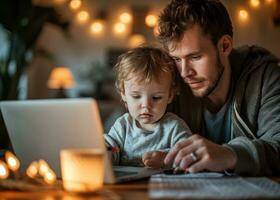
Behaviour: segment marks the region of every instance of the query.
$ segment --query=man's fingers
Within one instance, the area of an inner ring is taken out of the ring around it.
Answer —
[[[186,157],[190,157],[190,154],[194,153],[199,147],[200,146],[198,146],[194,143],[180,150],[177,154],[174,160],[174,164],[178,164],[177,165],[181,162],[182,159]],[[189,159],[187,160],[191,160],[193,159]]]
[[[204,157],[203,156],[205,153],[205,148],[201,148],[199,149],[195,152],[194,153],[197,160],[195,161],[193,156],[190,153],[189,157],[192,163],[188,166],[188,170],[190,173],[194,173],[202,171],[206,169],[208,165],[209,164],[207,159]]]
[[[185,170],[189,168],[189,166],[190,166],[195,162],[189,153],[188,155],[184,156],[181,161],[176,165],[181,167],[180,168],[184,169]]]
[[[207,164],[205,160],[201,160],[191,165],[188,169],[189,172],[192,173],[200,172],[206,169]]]
[[[184,139],[186,140],[183,140],[177,143],[169,152],[166,156],[164,160],[164,163],[167,164],[172,164],[174,161],[179,151],[186,146],[187,146],[192,142],[188,139]]]

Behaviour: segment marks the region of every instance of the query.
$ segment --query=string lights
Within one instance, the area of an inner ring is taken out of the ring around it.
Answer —
[[[242,8],[239,12],[239,18],[243,21],[249,20],[248,19],[248,14],[247,10],[243,9]]]
[[[249,19],[250,15],[248,9],[242,8],[238,10],[238,20],[241,22],[247,22]],[[254,9],[258,9],[262,6],[263,6],[260,0],[248,0],[249,6]],[[274,1],[276,0],[264,0],[266,4],[270,5],[274,4]]]
[[[260,0],[250,0],[250,6],[254,8],[256,8],[260,7]]]
[[[147,38],[145,38],[147,31],[150,31],[152,35],[156,36],[158,33],[158,20],[159,10],[151,10],[151,8],[145,7],[142,11],[140,19],[131,4],[131,8],[127,8],[121,11],[115,10],[112,12],[107,9],[105,9],[107,4],[102,1],[95,1],[95,3],[99,3],[102,5],[96,5],[96,7],[88,7],[93,1],[77,0],[53,0],[56,5],[60,5],[64,2],[65,7],[71,10],[75,20],[78,24],[83,25],[87,28],[91,36],[100,38],[110,36],[107,34],[116,38],[123,38],[127,39],[129,47],[134,47],[139,45],[142,43],[147,41]],[[236,14],[238,22],[246,24],[250,20],[251,10],[252,9],[256,10],[261,8],[265,4],[269,6],[274,4],[277,0],[246,0],[244,5],[236,10]],[[111,22],[107,17],[107,13],[113,16]],[[143,20],[144,26],[140,25],[139,20]],[[134,29],[137,25],[137,32],[135,32]],[[101,11],[104,15],[100,16]],[[120,12],[116,16],[116,12]],[[97,13],[95,13],[94,8]]]

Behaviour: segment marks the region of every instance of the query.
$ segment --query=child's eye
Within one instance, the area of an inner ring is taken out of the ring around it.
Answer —
[[[155,96],[151,98],[153,98],[153,100],[159,100],[163,98],[160,96]]]
[[[132,98],[134,99],[138,99],[142,96],[138,95],[132,95]]]

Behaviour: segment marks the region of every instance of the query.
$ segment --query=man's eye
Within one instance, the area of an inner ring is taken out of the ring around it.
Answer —
[[[194,60],[198,60],[202,57],[199,55],[195,55],[197,56],[192,56],[191,59]]]
[[[161,95],[160,97],[156,96],[151,98],[153,98],[153,100],[158,100],[162,99]]]

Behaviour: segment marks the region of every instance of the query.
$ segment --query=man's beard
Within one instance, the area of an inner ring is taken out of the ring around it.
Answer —
[[[194,95],[198,97],[204,98],[208,96],[215,90],[219,83],[223,75],[224,71],[224,67],[218,55],[217,56],[217,70],[218,70],[216,79],[213,82],[207,89],[200,94],[198,95],[197,93],[197,96],[193,90],[193,93]]]

